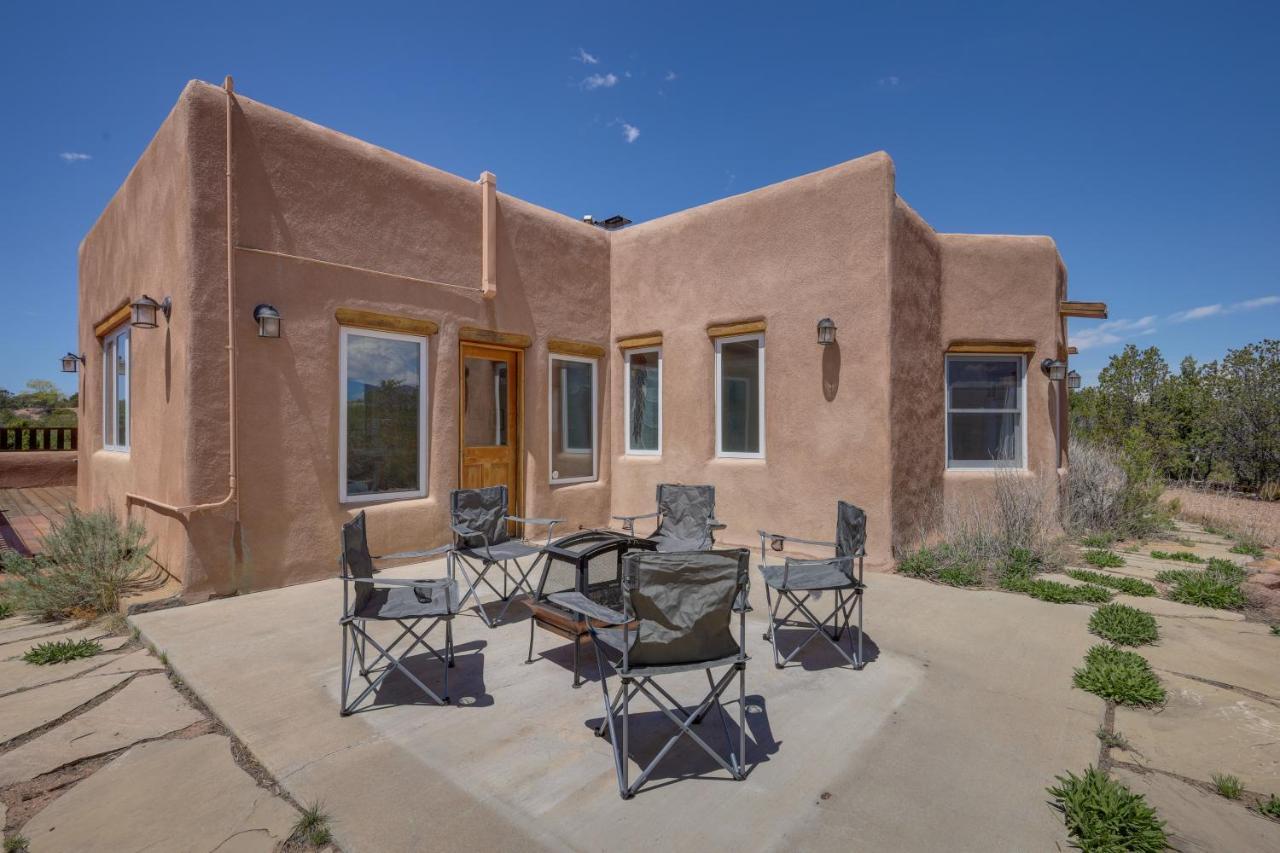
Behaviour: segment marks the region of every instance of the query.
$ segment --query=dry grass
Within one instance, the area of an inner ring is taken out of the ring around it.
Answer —
[[[1166,489],[1162,498],[1166,502],[1177,501],[1178,515],[1185,520],[1201,524],[1212,531],[1224,533],[1241,540],[1252,540],[1271,548],[1280,547],[1280,503],[1255,500],[1202,490],[1179,487]]]

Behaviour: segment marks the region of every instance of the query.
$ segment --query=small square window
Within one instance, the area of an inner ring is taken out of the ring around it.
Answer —
[[[954,469],[1025,468],[1025,359],[1021,356],[954,355],[946,359],[946,417],[947,467]]]

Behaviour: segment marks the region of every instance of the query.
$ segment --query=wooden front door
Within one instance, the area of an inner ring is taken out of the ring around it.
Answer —
[[[460,435],[461,457],[460,484],[463,489],[505,484],[508,488],[510,512],[517,515],[521,505],[519,408],[521,397],[521,361],[519,350],[463,342],[460,346]]]

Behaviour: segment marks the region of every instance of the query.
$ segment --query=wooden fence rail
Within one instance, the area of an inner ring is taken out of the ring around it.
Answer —
[[[0,427],[0,452],[42,451],[47,450],[71,451],[77,449],[78,429],[73,427]]]

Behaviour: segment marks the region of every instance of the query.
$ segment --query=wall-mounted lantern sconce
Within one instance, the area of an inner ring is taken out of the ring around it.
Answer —
[[[822,318],[817,325],[817,343],[823,346],[831,346],[835,341],[837,328],[833,321],[829,318]]]
[[[1080,374],[1076,370],[1071,370],[1067,375],[1067,385],[1068,389],[1073,391],[1081,389],[1082,379]]]
[[[158,324],[158,312],[162,312],[167,322],[170,317],[172,305],[170,297],[165,297],[163,302],[158,302],[144,294],[130,305],[132,313],[131,326],[145,329],[156,328]]]
[[[61,371],[65,373],[77,373],[79,365],[86,363],[83,355],[79,355],[69,352],[61,358]]]
[[[282,319],[278,311],[274,306],[267,304],[260,304],[255,307],[253,315],[258,327],[258,336],[264,338],[276,338],[280,337]]]
[[[1045,358],[1041,363],[1041,367],[1051,381],[1060,381],[1066,379],[1067,375],[1067,362]]]

